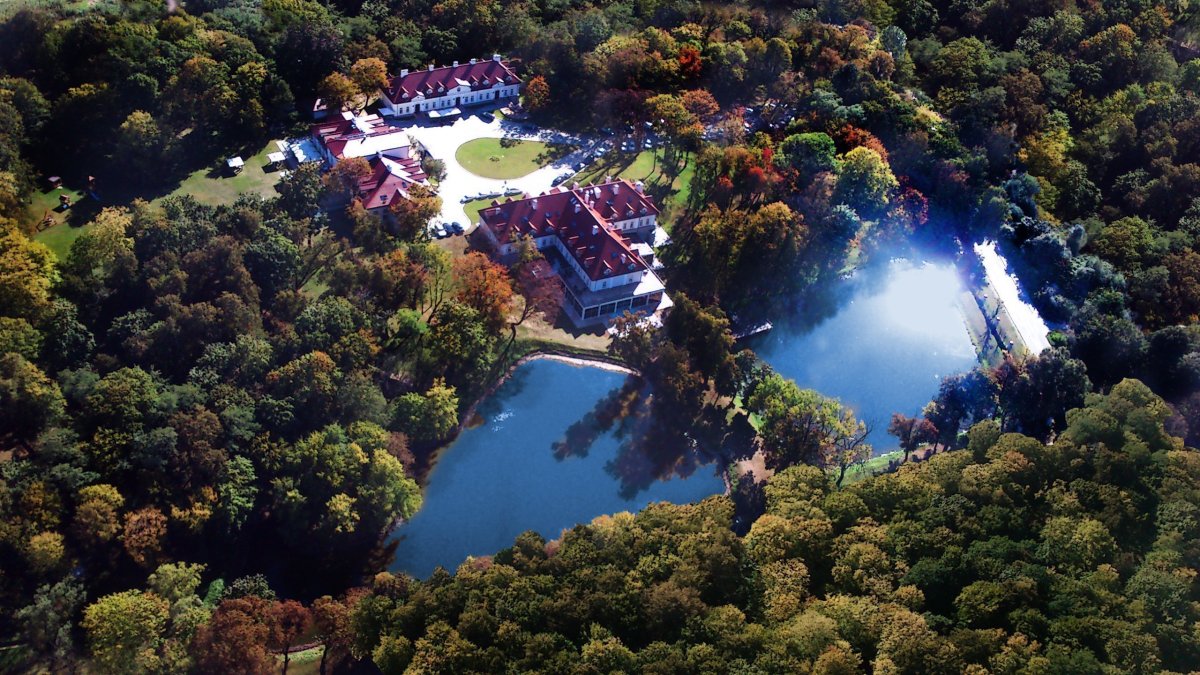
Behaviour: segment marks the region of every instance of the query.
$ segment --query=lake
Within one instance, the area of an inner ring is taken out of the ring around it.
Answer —
[[[645,393],[639,380],[619,372],[543,359],[525,363],[477,410],[484,423],[468,429],[442,451],[428,477],[422,510],[393,534],[399,540],[392,568],[424,579],[439,565],[452,571],[468,556],[490,555],[510,545],[518,534],[532,529],[548,539],[557,538],[563,530],[603,514],[639,510],[655,500],[686,504],[725,491],[717,462],[679,448],[687,444],[640,444],[650,423],[642,402]]]
[[[695,449],[681,433],[664,437],[647,412],[645,386],[636,378],[609,370],[544,359],[523,364],[477,411],[483,423],[467,429],[441,453],[429,475],[423,508],[393,535],[399,539],[393,568],[424,579],[439,565],[452,570],[468,556],[490,555],[511,545],[518,534],[531,529],[551,540],[566,529],[600,515],[625,511],[636,512],[652,501],[693,502],[724,491],[719,462]],[[962,288],[953,266],[893,261],[837,283],[824,300],[823,308],[775,322],[774,330],[746,342],[777,371],[802,385],[840,399],[874,427],[869,439],[878,453],[896,445],[885,431],[893,411],[915,415],[937,392],[941,377],[973,368],[977,358],[956,301]]]
[[[956,300],[963,289],[954,266],[894,260],[878,268],[863,270],[836,286],[826,304],[832,311],[822,316],[798,316],[788,320],[774,320],[774,330],[746,341],[776,371],[803,386],[838,399],[855,410],[858,417],[873,426],[869,440],[877,453],[896,447],[896,439],[885,432],[893,411],[915,416],[937,392],[942,377],[971,369],[978,359]]]

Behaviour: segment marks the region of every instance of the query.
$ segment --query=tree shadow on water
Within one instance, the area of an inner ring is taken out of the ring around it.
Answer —
[[[594,443],[602,436],[611,431],[618,442],[617,455],[605,464],[605,471],[619,482],[619,496],[628,501],[657,482],[691,477],[700,467],[713,464],[717,456],[698,426],[691,421],[664,409],[656,401],[648,384],[631,378],[624,386],[611,392],[582,418],[570,426],[562,438],[551,445],[555,457],[561,460],[570,457],[586,457]]]
[[[645,386],[638,379],[630,377],[621,387],[611,391],[597,402],[593,409],[568,427],[563,438],[551,444],[551,448],[556,459],[561,461],[571,457],[585,458],[597,439],[612,429],[614,425],[625,420],[640,398],[640,390]]]

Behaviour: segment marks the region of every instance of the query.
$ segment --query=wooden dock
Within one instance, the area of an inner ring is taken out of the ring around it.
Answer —
[[[773,324],[769,321],[764,321],[764,322],[739,330],[733,333],[734,340],[739,340],[756,335],[770,331],[773,328]]]

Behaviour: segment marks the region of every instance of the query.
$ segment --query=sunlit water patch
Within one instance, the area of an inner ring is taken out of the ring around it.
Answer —
[[[840,294],[834,313],[816,321],[776,321],[774,331],[748,342],[764,360],[784,376],[795,379],[800,385],[840,399],[873,427],[869,439],[877,452],[894,447],[896,441],[885,432],[893,411],[916,415],[937,392],[941,377],[973,368],[977,358],[957,301],[963,289],[953,266],[894,261],[883,271],[846,280],[835,292]]]

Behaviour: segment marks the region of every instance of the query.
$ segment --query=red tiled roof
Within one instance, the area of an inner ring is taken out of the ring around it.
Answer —
[[[630,242],[617,231],[608,228],[611,221],[656,214],[658,210],[646,196],[638,192],[628,181],[621,180],[608,183],[565,190],[557,188],[538,196],[498,202],[480,212],[481,222],[493,232],[501,245],[527,234],[536,237],[555,234],[593,281],[646,269],[646,265],[630,246]]]
[[[395,135],[397,147],[408,145],[407,133],[403,130],[390,125],[377,115],[368,115],[355,118],[349,112],[332,119],[311,125],[310,130],[314,138],[324,145],[333,156],[340,160],[347,145],[352,141],[366,138]]]
[[[411,184],[424,182],[426,178],[417,160],[412,158],[405,159],[373,158],[370,162],[372,173],[366,178],[360,181],[358,186],[359,197],[366,209],[384,208],[399,198],[406,198]]]
[[[428,97],[438,97],[459,84],[459,80],[468,83],[473,91],[492,88],[497,82],[508,84],[514,84],[522,81],[505,62],[488,59],[454,66],[437,67],[432,69],[413,71],[405,75],[391,77],[385,91],[389,100],[398,102],[411,99],[419,93]]]

